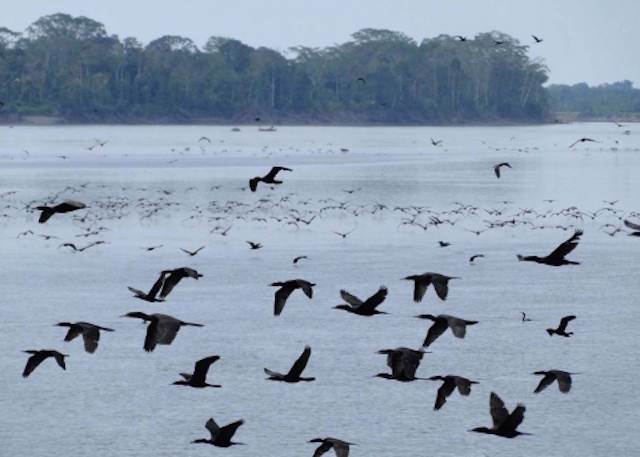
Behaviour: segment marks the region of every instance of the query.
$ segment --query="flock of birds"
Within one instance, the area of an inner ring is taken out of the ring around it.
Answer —
[[[640,225],[626,218],[640,217],[638,213],[624,213],[611,202],[593,212],[581,210],[574,206],[558,210],[539,211],[533,208],[506,209],[484,208],[455,202],[449,210],[436,211],[424,206],[410,206],[390,208],[383,204],[357,205],[348,200],[301,200],[293,207],[293,193],[279,198],[272,193],[263,196],[252,204],[236,200],[221,202],[216,200],[190,209],[191,213],[184,223],[202,220],[215,224],[209,234],[227,236],[235,223],[277,225],[282,228],[296,230],[330,214],[347,215],[355,219],[378,214],[400,214],[397,230],[429,230],[445,225],[461,227],[471,219],[482,226],[461,228],[478,236],[487,231],[527,225],[534,229],[573,229],[573,234],[545,256],[514,254],[519,261],[557,267],[580,264],[566,257],[577,247],[583,232],[566,221],[607,220],[599,229],[611,237],[624,232],[623,225],[633,230],[629,235],[640,236]],[[137,199],[111,196],[86,203],[65,197],[70,193],[82,193],[90,183],[75,187],[69,187],[43,200],[19,204],[13,200],[1,210],[40,211],[38,222],[45,225],[51,218],[74,212],[71,220],[83,230],[77,236],[98,237],[109,231],[109,221],[138,215],[140,222],[158,217],[181,203],[165,199],[176,190],[158,189],[159,198],[150,197],[152,189],[139,189],[146,195]],[[433,409],[437,411],[444,407],[448,398],[457,389],[460,395],[468,396],[477,382],[455,374],[437,375],[421,379],[416,374],[425,353],[449,329],[455,338],[464,338],[468,327],[480,322],[446,314],[420,314],[415,317],[432,322],[421,345],[416,348],[399,347],[379,350],[391,372],[377,373],[375,377],[402,382],[424,380],[440,382]],[[201,323],[187,322],[167,314],[132,311],[121,317],[140,319],[147,325],[142,348],[149,353],[158,345],[171,345],[182,327],[204,327]],[[476,427],[469,431],[507,438],[530,434],[518,430],[524,418],[525,406],[519,403],[510,413],[497,393],[491,392],[489,397],[490,427]],[[185,278],[197,280],[204,276],[190,266],[162,270],[148,292],[129,286],[134,298],[147,302],[163,302],[177,285]],[[386,313],[379,309],[388,295],[388,287],[380,286],[378,290],[364,300],[343,289],[338,292],[345,303],[333,308],[355,315],[369,317]],[[438,299],[446,301],[451,282],[461,278],[433,272],[411,274],[402,279],[413,282],[413,302],[421,303],[431,285]],[[98,347],[101,332],[113,332],[113,329],[86,322],[61,322],[55,325],[69,329],[63,341],[69,342],[81,336],[87,353],[94,353]],[[268,284],[274,288],[273,315],[280,316],[289,297],[298,289],[309,299],[313,299],[313,282],[301,278],[294,278]],[[311,347],[307,346],[285,374],[264,367],[268,380],[288,383],[313,382],[316,378],[302,376],[312,353]],[[196,388],[218,388],[222,386],[206,382],[209,369],[220,357],[213,354],[196,362],[192,373],[180,373],[181,379],[172,384]],[[219,447],[238,445],[232,438],[244,421],[238,420],[222,427],[211,417],[205,425],[211,437],[192,441]],[[65,359],[68,355],[52,349],[30,350],[23,351],[29,355],[23,374],[26,379],[46,359],[53,358],[62,369],[66,369]],[[533,392],[539,393],[556,381],[562,394],[570,391],[574,373],[556,369],[532,373],[543,377]],[[313,439],[308,442],[318,444],[314,457],[333,450],[338,457],[347,457],[354,443],[331,437]],[[276,179],[280,172],[294,172],[291,168],[276,166],[263,176],[252,177],[247,185],[251,192],[257,192],[268,186],[272,191],[284,181]],[[549,336],[571,337],[567,327],[576,315],[563,316],[557,328],[545,329]],[[68,241],[58,247],[71,247],[76,254],[108,242],[96,240],[81,248]],[[16,237],[39,236],[47,240],[58,238],[29,229]],[[496,177],[501,178],[501,168],[513,168],[507,161],[492,167]],[[358,228],[346,231],[330,230],[344,240]],[[180,248],[187,256],[195,257],[205,245],[193,250]],[[246,240],[251,250],[262,249],[263,243]],[[0,193],[0,200],[8,201],[15,192]],[[305,254],[293,258],[293,265],[308,259]],[[162,245],[140,247],[146,251],[161,249]],[[561,218],[563,223],[539,224],[540,219],[551,222]],[[362,188],[342,190],[349,195],[359,192]],[[472,263],[485,255],[477,253],[468,260]],[[452,243],[439,240],[439,247],[448,248]],[[531,322],[523,311],[522,322]],[[513,202],[503,201],[506,207]],[[209,192],[220,188],[215,186]]]

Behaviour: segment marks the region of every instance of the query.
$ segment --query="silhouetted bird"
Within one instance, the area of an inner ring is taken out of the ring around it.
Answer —
[[[250,249],[255,250],[262,248],[262,244],[258,242],[259,243],[249,241],[245,241],[250,245]]]
[[[162,271],[164,273],[168,273],[169,276],[165,279],[160,294],[160,298],[165,298],[172,290],[181,280],[181,279],[189,277],[197,280],[198,279],[203,276],[194,269],[187,267],[183,267],[175,269]]]
[[[493,421],[493,428],[481,427],[475,428],[469,431],[495,435],[507,438],[513,438],[519,435],[531,435],[528,433],[520,432],[515,429],[522,423],[524,417],[524,413],[526,409],[524,405],[518,404],[510,415],[503,402],[497,394],[491,391],[490,400],[490,411]]]
[[[299,256],[293,259],[293,263],[296,264],[301,260],[303,259],[307,259],[307,256],[305,255],[301,255],[303,256]]]
[[[249,180],[249,184],[251,191],[255,192],[257,190],[257,186],[260,181],[266,184],[281,184],[282,182],[275,179],[276,175],[281,171],[294,171],[289,168],[276,166],[272,168],[268,174],[263,177],[255,177]]]
[[[505,167],[512,168],[509,163],[505,162],[498,164],[493,167],[494,171],[495,174],[497,178],[500,178],[500,169],[501,167]]]
[[[595,140],[590,138],[582,138],[578,140],[571,144],[568,148],[572,148],[574,146],[578,143],[583,142],[599,142]]]
[[[184,379],[173,383],[173,385],[183,385],[198,388],[211,387],[220,388],[220,385],[213,384],[209,384],[206,382],[206,378],[210,365],[217,361],[220,357],[216,355],[204,358],[196,362],[193,374],[181,373],[180,374]]]
[[[425,352],[424,350],[415,350],[404,347],[399,347],[395,349],[387,349],[379,350],[377,354],[383,354],[387,355],[387,364],[391,369],[393,373],[379,373],[374,376],[378,377],[396,380],[404,382],[410,382],[420,378],[416,378],[415,374]]]
[[[275,282],[269,285],[271,286],[280,287],[275,293],[274,310],[274,315],[280,315],[289,296],[294,290],[300,288],[310,300],[313,294],[312,287],[316,285],[314,284],[302,279],[295,279],[283,282]]]
[[[165,281],[165,277],[168,273],[167,271],[163,271],[152,287],[148,293],[145,293],[128,285],[128,289],[135,294],[135,297],[149,302],[163,302],[164,299],[156,297]]]
[[[533,35],[532,36],[537,44],[538,43],[539,43],[543,41],[543,39],[541,38],[536,37],[538,36]]]
[[[451,243],[449,242],[438,241],[439,245],[439,247],[447,247],[451,245]]]
[[[302,377],[300,376],[306,367],[311,353],[311,348],[307,345],[303,352],[293,365],[287,374],[283,374],[264,368],[264,372],[269,376],[268,380],[281,381],[289,383],[294,383],[302,381],[314,381],[315,377]]]
[[[571,320],[575,319],[577,317],[574,315],[570,315],[562,318],[559,325],[557,329],[550,328],[546,329],[547,333],[551,336],[555,334],[566,337],[573,335],[573,332],[566,332],[566,328],[568,324]]]
[[[194,256],[198,254],[201,250],[205,248],[205,246],[204,245],[194,250],[196,251],[190,251],[183,248],[180,248],[181,250],[190,256]]]
[[[460,42],[464,42],[467,41],[467,38],[459,35],[458,36],[454,36],[454,38],[457,38]]]
[[[364,302],[359,299],[345,290],[341,290],[340,293],[341,296],[349,305],[339,305],[334,307],[334,309],[341,309],[354,314],[365,316],[371,316],[377,314],[387,314],[384,312],[379,311],[375,308],[385,300],[387,293],[387,289],[385,286],[381,286],[378,291]]]
[[[309,441],[309,443],[323,443],[315,450],[313,457],[319,457],[328,452],[332,449],[335,451],[336,457],[348,457],[349,453],[349,446],[355,444],[340,440],[335,438],[328,437],[326,438],[316,438]]]
[[[66,369],[64,357],[69,356],[54,350],[26,350],[22,352],[32,354],[28,360],[22,375],[25,378],[29,376],[44,359],[51,357],[53,357],[61,368],[66,371]]]
[[[446,300],[448,293],[448,281],[451,279],[460,279],[457,277],[450,277],[437,273],[427,272],[420,275],[413,275],[402,278],[405,280],[412,280],[415,282],[414,287],[414,294],[413,298],[416,303],[421,301],[423,298],[429,285],[433,283],[437,296],[442,300]]]
[[[518,261],[531,261],[546,265],[555,266],[570,265],[568,264],[576,265],[581,264],[578,262],[566,260],[565,257],[576,248],[583,232],[582,230],[576,230],[574,234],[566,241],[557,247],[552,253],[545,257],[531,256],[524,256],[517,254]]]
[[[444,382],[438,390],[434,408],[434,410],[439,410],[446,402],[447,397],[449,397],[457,387],[460,394],[467,397],[470,393],[472,384],[477,384],[479,383],[463,377],[452,375],[445,376],[433,376],[427,379],[436,381],[437,380]]]
[[[624,225],[636,231],[631,233],[630,232],[629,236],[640,236],[640,225],[627,220],[624,220]]]
[[[145,351],[150,352],[154,350],[157,344],[168,345],[172,343],[176,336],[181,326],[190,326],[201,327],[205,326],[201,324],[185,322],[168,315],[156,313],[150,315],[140,312],[130,312],[120,317],[129,317],[142,319],[146,322],[150,322],[148,326],[144,344]]]
[[[52,207],[44,206],[39,206],[35,209],[42,211],[39,219],[39,223],[43,223],[47,221],[50,217],[57,213],[61,213],[59,214],[75,211],[81,209],[86,208],[86,204],[76,201],[68,200],[64,202]]]
[[[523,312],[521,312],[522,316],[522,322],[527,322],[531,321],[531,319],[526,317],[526,314]]]
[[[62,322],[55,325],[62,327],[68,327],[69,329],[65,337],[64,342],[70,342],[78,336],[82,334],[83,338],[85,351],[89,353],[94,353],[98,346],[100,338],[100,330],[109,332],[113,332],[113,329],[99,326],[90,323],[84,322],[68,323],[70,322]]]
[[[551,370],[547,371],[537,371],[532,374],[538,375],[542,375],[544,376],[541,380],[534,392],[534,393],[538,393],[542,391],[550,385],[556,380],[557,380],[560,392],[563,393],[567,393],[571,390],[572,380],[571,375],[577,373],[571,373],[559,370]]]
[[[229,447],[233,445],[244,445],[244,443],[235,442],[231,441],[238,428],[244,423],[244,420],[240,420],[227,425],[223,427],[219,427],[212,417],[210,418],[205,426],[211,435],[211,439],[198,439],[191,442],[194,443],[204,443],[213,445],[219,447]]]
[[[482,258],[486,257],[482,254],[477,254],[470,257],[469,262],[473,262],[476,258]]]
[[[430,138],[431,142],[431,143],[433,146],[437,146],[442,143],[443,140],[437,140],[437,141],[432,138]]]
[[[478,321],[471,321],[443,314],[436,316],[429,314],[422,314],[415,317],[422,319],[428,319],[433,321],[434,323],[429,329],[425,339],[423,343],[423,347],[427,347],[431,344],[441,335],[445,332],[447,328],[451,328],[452,332],[456,338],[464,338],[466,334],[466,325],[474,325],[478,323]]]

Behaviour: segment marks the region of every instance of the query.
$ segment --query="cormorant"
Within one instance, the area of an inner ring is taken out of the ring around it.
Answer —
[[[446,402],[447,397],[449,397],[457,387],[460,394],[467,397],[470,393],[472,384],[478,384],[478,382],[469,380],[469,379],[463,377],[452,375],[445,376],[433,376],[427,379],[436,381],[437,380],[444,382],[438,390],[434,408],[434,410],[439,410]]]
[[[244,443],[230,441],[237,430],[244,422],[242,419],[227,425],[223,427],[219,427],[212,417],[210,418],[205,426],[211,435],[211,439],[198,439],[191,442],[194,443],[204,443],[213,445],[219,447],[229,447],[233,445],[244,445]]]
[[[493,421],[493,428],[481,427],[475,428],[469,431],[495,435],[507,438],[513,438],[519,435],[531,435],[528,433],[520,432],[516,430],[523,420],[526,407],[522,404],[518,404],[510,415],[503,402],[497,394],[491,391],[490,400],[490,411]]]
[[[195,270],[191,268],[187,267],[183,267],[175,269],[163,271],[163,273],[168,273],[169,275],[164,281],[160,295],[161,298],[165,298],[171,291],[183,278],[190,277],[196,279],[196,280],[203,276]]]
[[[289,383],[294,383],[302,381],[314,381],[315,377],[302,377],[300,376],[306,367],[311,353],[311,348],[307,345],[303,352],[293,365],[287,374],[283,374],[264,368],[264,372],[269,376],[269,380],[288,382]]]
[[[326,438],[316,438],[309,441],[309,443],[323,443],[315,450],[313,457],[319,457],[326,453],[332,449],[335,451],[336,457],[348,457],[349,453],[349,446],[355,444],[340,440],[335,438],[328,437]]]
[[[300,288],[310,300],[312,298],[313,292],[312,287],[316,285],[314,284],[302,279],[295,279],[282,282],[277,282],[270,284],[270,286],[281,287],[275,292],[274,313],[276,316],[280,315],[289,296],[294,290]]]
[[[494,171],[495,174],[497,178],[500,178],[500,168],[504,166],[505,167],[512,168],[509,163],[505,162],[498,164],[493,167]]]
[[[65,362],[64,357],[69,356],[59,352],[55,350],[26,350],[22,352],[32,354],[28,360],[22,375],[25,378],[29,376],[36,368],[42,361],[49,357],[54,357],[59,366],[64,370],[66,370]]]
[[[256,243],[257,242],[245,241],[250,245],[250,249],[255,250],[262,248],[262,244],[258,242]]]
[[[69,328],[64,340],[66,342],[70,342],[79,335],[83,336],[85,350],[89,353],[94,353],[97,349],[100,337],[100,330],[109,332],[113,332],[113,329],[99,326],[90,323],[84,322],[68,323],[70,322],[62,322],[55,325]]]
[[[80,202],[71,200],[68,200],[64,202],[52,207],[44,206],[39,206],[35,209],[42,211],[42,212],[39,218],[39,223],[44,223],[52,216],[57,213],[61,213],[59,214],[70,212],[81,209],[86,208],[85,204]]]
[[[162,302],[165,300],[161,298],[160,299],[156,298],[157,295],[165,281],[165,276],[169,273],[166,271],[162,271],[159,277],[156,281],[148,293],[143,292],[128,285],[128,289],[135,294],[135,297],[149,302]]]
[[[173,385],[184,385],[198,388],[211,387],[220,388],[221,385],[210,384],[206,383],[206,378],[210,365],[217,361],[220,357],[216,355],[204,358],[196,362],[193,374],[181,373],[180,374],[184,379],[173,383]]]
[[[524,256],[517,254],[518,261],[531,261],[552,266],[559,266],[572,264],[573,265],[579,265],[579,262],[571,261],[565,259],[565,256],[574,250],[577,246],[583,233],[583,230],[576,230],[574,234],[566,241],[560,245],[551,253],[545,257],[531,256]]]
[[[194,250],[196,251],[190,251],[183,248],[180,248],[181,250],[190,256],[194,256],[198,254],[201,250],[205,248],[205,246],[204,245]]]
[[[151,322],[148,326],[144,346],[145,351],[150,352],[154,350],[157,344],[168,345],[174,340],[181,326],[190,326],[201,327],[205,326],[201,324],[185,322],[168,315],[156,313],[150,315],[140,312],[130,312],[120,317],[129,317],[142,319],[146,322]]]
[[[334,309],[341,309],[351,313],[366,316],[371,316],[377,314],[387,314],[384,312],[379,311],[375,308],[380,305],[385,299],[387,294],[387,289],[385,286],[381,286],[378,291],[364,302],[359,299],[345,290],[341,290],[340,293],[341,296],[349,305],[339,305],[334,307]]]
[[[532,36],[537,44],[538,43],[539,43],[543,41],[543,39],[541,38],[536,37],[538,36],[533,35]]]
[[[392,379],[405,382],[413,381],[420,378],[416,378],[415,374],[425,352],[424,350],[415,350],[404,347],[399,347],[395,349],[387,349],[379,350],[377,354],[383,354],[387,355],[387,364],[392,370],[392,374],[384,373],[379,373],[374,376],[386,379]]]
[[[464,338],[466,331],[466,325],[474,325],[478,323],[478,321],[471,321],[458,318],[453,316],[442,314],[434,317],[432,314],[422,314],[415,317],[422,319],[428,319],[433,321],[434,323],[429,329],[423,344],[424,349],[431,344],[441,335],[445,332],[447,328],[450,328],[455,337],[460,338]]]
[[[573,332],[566,332],[566,328],[568,324],[571,320],[575,319],[577,317],[574,315],[570,315],[562,318],[559,325],[557,329],[550,328],[546,329],[547,333],[551,336],[555,334],[566,337],[573,335]]]
[[[249,184],[251,191],[255,192],[257,190],[257,186],[260,181],[266,184],[281,184],[282,182],[275,179],[276,175],[281,171],[293,171],[292,169],[284,167],[275,166],[271,169],[269,173],[263,177],[255,177],[249,180]]]
[[[412,280],[415,282],[414,287],[414,302],[420,302],[423,298],[429,285],[433,284],[437,295],[442,300],[446,300],[448,293],[448,281],[451,279],[460,279],[457,277],[450,277],[436,273],[428,272],[420,275],[413,275],[402,278],[405,280]]]
[[[576,141],[567,148],[571,148],[577,144],[577,143],[582,142],[599,142],[595,140],[590,138],[582,138]]]
[[[551,370],[547,371],[537,371],[532,374],[544,376],[533,393],[539,393],[552,384],[554,380],[557,380],[560,392],[564,393],[568,393],[571,388],[572,380],[571,375],[577,373],[571,373],[559,370]]]

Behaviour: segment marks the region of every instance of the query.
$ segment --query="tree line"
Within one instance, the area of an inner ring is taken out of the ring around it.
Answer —
[[[189,37],[163,36],[144,46],[135,38],[120,39],[108,34],[103,24],[88,18],[55,13],[38,19],[23,34],[0,27],[0,118],[13,119],[28,115],[52,115],[78,122],[168,121],[173,122],[213,119],[241,122],[259,117],[267,121],[310,122],[448,123],[457,122],[542,122],[552,116],[548,95],[544,87],[548,70],[542,60],[528,58],[528,47],[510,36],[499,32],[482,33],[466,40],[446,35],[425,39],[419,43],[399,32],[376,29],[361,29],[346,43],[325,48],[293,47],[282,53],[265,47],[253,48],[235,39],[212,35],[200,50]]]

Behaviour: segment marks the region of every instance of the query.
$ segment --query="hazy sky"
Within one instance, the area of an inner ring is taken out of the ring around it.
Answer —
[[[550,70],[550,83],[572,84],[584,81],[591,85],[628,79],[640,88],[640,0],[341,0],[29,0],[22,2],[13,2],[10,8],[3,8],[0,25],[16,31],[23,31],[38,18],[59,12],[92,18],[104,24],[109,34],[116,34],[122,39],[131,35],[145,44],[164,35],[179,35],[192,39],[200,48],[212,36],[223,36],[237,39],[253,47],[264,46],[283,51],[292,46],[326,47],[348,41],[351,34],[363,28],[379,28],[402,32],[418,41],[442,34],[473,36],[477,33],[498,30],[518,38],[523,44],[531,44],[530,56],[544,58]],[[532,33],[543,38],[543,43],[533,45]]]

